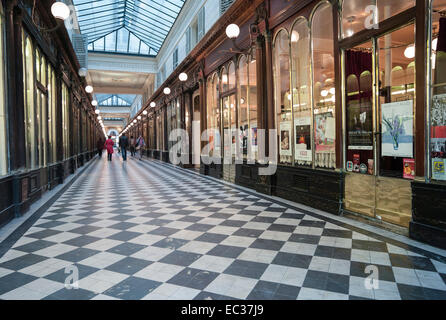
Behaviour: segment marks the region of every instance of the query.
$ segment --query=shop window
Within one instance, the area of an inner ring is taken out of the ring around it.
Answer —
[[[258,160],[257,134],[257,68],[257,64],[256,60],[251,56],[248,66],[249,84],[249,102],[248,100],[249,108],[249,128],[251,132],[253,148],[253,152],[254,160]]]
[[[210,157],[219,156],[220,149],[218,145],[215,144],[215,139],[218,138],[218,134],[220,131],[220,115],[219,110],[218,95],[219,79],[216,73],[208,78],[207,87],[207,128],[209,136],[209,141]]]
[[[7,119],[6,110],[6,96],[5,92],[6,88],[5,67],[5,59],[4,36],[4,19],[2,7],[0,2],[0,176],[7,174],[8,170],[8,151],[7,147],[8,143],[7,134],[7,128],[6,123]]]
[[[34,53],[33,46],[29,37],[23,36],[23,48],[24,88],[25,122],[25,127],[26,133],[25,137],[26,143],[26,167],[30,169],[38,167],[37,135],[38,133],[38,126],[36,125],[35,102],[34,61]]]
[[[221,85],[221,92],[227,92],[229,88],[229,82],[227,69],[224,66],[221,71],[220,79]]]
[[[290,53],[288,32],[285,30],[281,30],[275,37],[273,50],[274,60],[273,66],[275,82],[274,83],[274,92],[277,127],[278,131],[280,163],[292,164],[291,133],[291,123],[292,119],[291,108],[290,77]]]
[[[344,38],[349,37],[362,30],[369,28],[373,28],[374,25],[400,13],[415,6],[415,0],[343,0],[342,7],[342,35]]]
[[[248,93],[249,95],[248,78],[248,64],[246,56],[242,55],[239,61],[238,72],[239,81],[238,82],[238,114],[240,134],[241,136],[240,138],[243,152],[242,153],[244,158],[248,157],[247,156],[248,144],[249,120],[249,111],[248,106],[249,100]]]
[[[432,179],[446,181],[446,178],[446,85],[446,0],[433,0],[432,5],[432,32],[431,53],[431,94],[432,98],[431,105],[431,140],[430,147]]]
[[[68,88],[65,83],[62,83],[62,130],[63,152],[63,159],[65,160],[69,158],[70,157],[69,128],[70,124],[69,123],[69,93]],[[84,136],[84,132],[82,132],[83,137]]]
[[[48,130],[49,152],[49,163],[53,163],[57,161],[57,155],[56,120],[56,84],[55,73],[53,67],[48,63],[48,97],[49,101],[48,108]]]
[[[327,168],[335,168],[336,164],[335,151],[336,126],[335,123],[335,102],[334,79],[334,65],[333,26],[332,7],[330,3],[326,2],[317,7],[312,18],[311,24],[312,32],[312,47],[313,85],[314,135],[315,155],[314,162],[316,167]]]
[[[229,65],[228,70],[228,90],[234,89],[236,85],[235,68],[235,66],[233,62],[232,61]]]
[[[312,162],[311,123],[312,123],[311,106],[311,73],[310,44],[308,23],[306,19],[301,18],[297,20],[292,29],[290,38],[291,48],[291,82],[292,92],[291,99],[293,107],[293,117],[291,131],[292,135],[291,144],[294,156],[294,165],[305,165],[310,166]]]
[[[48,125],[47,116],[47,92],[42,91],[39,86],[37,87],[36,106],[37,124],[39,129],[39,135],[37,135],[38,142],[39,156],[39,163],[41,167],[47,166],[48,161],[48,152],[47,129]],[[36,74],[38,74],[37,81],[42,87],[46,88],[47,82],[47,78],[46,61],[45,57],[41,54],[39,50],[36,50]]]
[[[414,156],[414,150],[415,132],[414,128],[415,66],[415,44],[415,28],[413,24],[389,33],[378,38],[378,64],[380,73],[379,84],[379,115],[381,139],[380,158],[380,176],[403,177],[404,166],[413,166]]]

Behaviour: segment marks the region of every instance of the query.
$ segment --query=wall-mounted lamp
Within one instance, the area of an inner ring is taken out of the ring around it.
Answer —
[[[167,88],[164,88],[163,93],[164,91],[164,94],[168,95],[172,92],[171,91],[169,87],[165,87]]]
[[[93,87],[91,85],[87,85],[85,88],[85,91],[88,93],[92,93],[93,91]]]
[[[187,81],[188,77],[188,76],[187,74],[183,72],[184,73],[180,73],[179,76],[179,80],[183,82],[186,81]]]
[[[153,108],[157,105],[156,104],[153,100],[150,104],[150,107]]]
[[[137,119],[140,120],[141,120],[141,116],[138,116]]]
[[[236,52],[241,53],[241,50],[237,45],[235,41],[239,35],[240,33],[240,29],[238,25],[234,24],[229,24],[226,28],[226,34],[229,39],[231,39],[234,47],[237,51],[236,51],[231,48],[230,49],[231,52]]]
[[[87,68],[81,67],[83,68],[80,68],[78,72],[79,76],[84,77],[86,77],[88,72]]]
[[[90,103],[94,106],[97,106],[98,104],[97,100],[92,100],[92,103]]]
[[[99,108],[98,110],[97,108],[95,111],[95,114],[99,114],[100,112]]]
[[[147,113],[147,110],[144,110],[143,113],[143,115],[147,115],[148,111]]]

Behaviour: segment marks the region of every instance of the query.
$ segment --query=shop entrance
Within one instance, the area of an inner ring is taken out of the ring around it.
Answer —
[[[232,157],[232,160],[230,164],[224,163],[223,159],[223,179],[230,182],[235,182],[235,177],[236,171],[234,162],[235,154],[236,140],[235,142],[236,136],[235,135],[231,135],[230,132],[237,129],[236,108],[236,101],[235,94],[231,94],[222,98],[222,104],[223,118],[222,116],[223,126],[222,124],[223,131],[221,134],[222,137],[223,147],[225,157],[229,159]],[[229,134],[224,134],[227,133],[229,132]]]
[[[347,211],[356,212],[402,226],[408,227],[411,217],[411,182],[415,174],[415,156],[414,152],[415,130],[414,125],[415,69],[414,24],[410,25],[372,39],[368,42],[343,50],[344,64],[344,75],[343,79],[345,135],[344,134],[345,169],[346,173],[344,207]]]

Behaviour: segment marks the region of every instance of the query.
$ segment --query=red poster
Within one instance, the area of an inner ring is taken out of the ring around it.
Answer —
[[[410,158],[404,158],[403,161],[403,178],[408,179],[412,179],[413,181],[415,174],[415,160]]]

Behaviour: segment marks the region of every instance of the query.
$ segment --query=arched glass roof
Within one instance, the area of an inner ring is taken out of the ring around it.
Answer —
[[[150,55],[156,55],[160,49],[164,41],[176,19],[186,0],[73,0],[75,6],[81,33],[88,36],[89,46],[89,50],[123,53]]]

